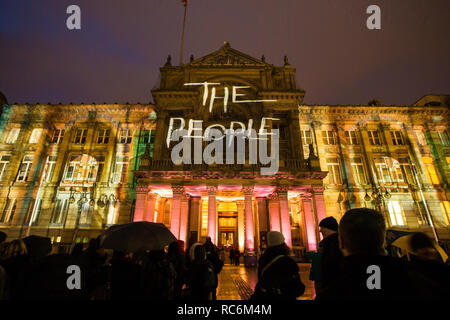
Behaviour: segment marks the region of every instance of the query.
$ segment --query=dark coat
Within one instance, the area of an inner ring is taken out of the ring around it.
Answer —
[[[305,287],[300,278],[298,265],[289,255],[289,250],[284,244],[276,247],[269,247],[260,258],[258,265],[258,282],[255,288],[255,292],[251,299],[254,300],[294,300],[305,292]]]
[[[110,260],[111,266],[110,270],[111,274],[112,300],[129,300],[138,298],[142,296],[141,287],[141,275],[142,273],[139,266],[138,266],[127,259],[114,258]]]
[[[409,268],[412,275],[417,282],[417,284],[425,296],[425,298],[438,299],[450,299],[450,266],[440,261],[428,260],[421,260],[413,257],[413,260],[409,264]]]
[[[217,275],[212,264],[208,259],[202,263],[193,263],[187,273],[188,283],[191,292],[189,299],[196,300],[208,300],[210,294],[216,288],[218,283],[218,279]]]
[[[185,260],[185,255],[180,253],[176,254],[168,254],[167,259],[168,257],[168,260],[173,266],[176,273],[176,277],[174,280],[174,298],[177,299],[181,297],[181,293],[182,287],[185,282],[186,265]]]
[[[343,256],[340,250],[339,246],[338,233],[334,233],[321,241],[319,245],[321,253],[320,270],[320,277],[319,286],[321,290],[326,287],[336,279],[337,279],[341,271],[342,267],[342,262]]]
[[[421,298],[420,294],[415,288],[412,280],[408,272],[407,265],[399,259],[387,256],[375,255],[377,256],[369,256],[353,255],[344,258],[342,274],[332,283],[317,295],[316,300],[397,300]],[[373,276],[373,272],[368,272],[368,267],[372,265],[380,267],[380,279],[381,289],[370,289],[367,284],[369,278]]]

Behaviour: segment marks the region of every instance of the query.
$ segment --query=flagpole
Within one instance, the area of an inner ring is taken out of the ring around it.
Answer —
[[[182,65],[183,53],[184,40],[185,24],[186,18],[187,4],[187,0],[185,0],[184,2],[183,0],[184,6],[184,17],[182,33],[181,46],[180,59],[180,64],[179,62],[180,67]]]

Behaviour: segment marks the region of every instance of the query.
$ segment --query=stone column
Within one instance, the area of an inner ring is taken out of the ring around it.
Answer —
[[[190,231],[196,231],[200,233],[199,223],[200,203],[200,197],[191,197],[190,206],[189,232]]]
[[[170,230],[177,239],[179,239],[180,233],[180,213],[181,201],[181,197],[184,191],[184,186],[174,185],[172,187],[173,198],[172,196],[172,204],[171,219]]]
[[[317,242],[316,233],[315,220],[313,211],[312,206],[312,199],[308,197],[304,198],[303,197],[304,219],[304,224],[306,231],[307,242],[307,246],[309,251],[313,251],[317,250]]]
[[[313,187],[312,200],[313,198],[314,206],[314,216],[315,216],[317,220],[315,221],[316,223],[317,228],[316,229],[317,239],[320,239],[320,234],[318,226],[321,220],[327,217],[326,212],[324,199],[323,190],[324,192],[324,187]]]
[[[146,215],[146,196],[148,192],[148,190],[147,186],[140,185],[136,185],[136,200],[134,216],[133,221],[135,222],[140,221],[144,221],[144,219]]]
[[[238,217],[238,235],[237,240],[238,238],[239,250],[242,252],[244,250],[245,236],[245,214],[244,216],[245,206],[244,201],[240,200],[235,203],[237,203]]]
[[[245,245],[248,252],[254,252],[254,233],[253,214],[252,203],[253,187],[246,186],[242,188],[244,195],[245,210],[244,208],[245,216]]]
[[[181,215],[180,224],[180,228],[179,239],[185,242],[185,246],[186,248],[187,240],[188,219],[189,205],[189,194],[183,194],[181,197],[181,202],[180,217]]]
[[[155,206],[157,194],[148,193],[147,196],[147,205],[146,214],[144,217],[144,221],[152,222],[156,222],[154,218],[155,218],[154,212],[155,210]]]
[[[259,231],[267,231],[269,230],[268,225],[268,220],[266,204],[266,198],[260,197],[257,198],[257,210],[259,221]]]
[[[268,196],[269,202],[269,215],[270,227],[270,231],[281,231],[280,219],[279,208],[279,199],[278,194],[275,192]]]
[[[285,243],[290,247],[292,247],[292,239],[290,219],[289,211],[288,194],[288,188],[286,187],[280,187],[276,189],[279,196],[280,209],[281,227],[281,231],[285,239]]]
[[[208,235],[213,243],[216,244],[216,200],[217,186],[207,186],[208,196]]]

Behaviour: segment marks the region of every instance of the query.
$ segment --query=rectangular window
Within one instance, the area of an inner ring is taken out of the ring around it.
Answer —
[[[68,208],[68,199],[58,199],[56,203],[55,209],[52,217],[51,222],[53,224],[61,224],[64,222],[64,218],[66,214],[66,212]]]
[[[349,131],[345,131],[345,135],[347,144],[350,145],[358,145],[359,143],[357,136],[357,134],[356,130],[353,130]]]
[[[152,138],[154,138],[154,134],[155,132],[151,130],[146,130],[142,131],[141,139],[141,143],[144,144],[148,144],[153,143]]]
[[[431,184],[436,184],[436,185],[440,184],[440,182],[435,168],[431,157],[424,157],[422,158],[425,168],[428,179]]]
[[[124,144],[130,144],[132,139],[132,135],[131,130],[127,129],[120,129],[119,143]]]
[[[102,129],[98,131],[97,139],[97,143],[100,144],[108,144],[109,140],[110,130],[108,129]]]
[[[20,132],[20,128],[12,128],[9,133],[7,138],[6,141],[7,144],[14,144],[18,137]]]
[[[399,158],[397,163],[394,165],[394,169],[396,173],[397,177],[397,181],[400,182],[409,183],[407,184],[413,185],[416,183],[413,174],[411,166],[410,159],[408,158]]]
[[[405,225],[405,221],[403,216],[403,212],[399,202],[397,201],[389,201],[388,204],[388,209],[391,222],[392,226],[403,226]]]
[[[76,134],[73,142],[76,144],[84,144],[86,140],[87,134],[87,129],[78,129],[76,132]]]
[[[40,215],[42,206],[42,199],[38,199],[37,203],[34,205],[31,218],[32,218],[32,220],[31,224],[33,225],[37,225],[39,220]]]
[[[423,146],[427,144],[425,136],[423,132],[419,130],[416,130],[415,133],[416,133],[417,141],[419,145]]]
[[[65,130],[63,129],[56,129],[54,132],[52,140],[53,145],[54,144],[59,144],[62,140],[63,139]]]
[[[404,145],[404,141],[402,135],[403,134],[399,131],[390,131],[391,136],[393,144],[394,145]]]
[[[313,143],[312,134],[311,130],[302,130],[301,133],[303,144],[304,145],[309,145]]]
[[[105,161],[105,157],[102,155],[97,157],[97,169],[96,176],[95,178],[97,182],[100,181],[103,171]]]
[[[359,157],[354,157],[356,158],[351,158],[351,165],[355,182],[357,184],[363,185],[367,184],[367,178],[363,163],[361,158]]]
[[[322,131],[322,137],[324,146],[325,145],[335,145],[337,144],[337,140],[336,133],[335,131]]]
[[[340,166],[339,159],[337,158],[327,158],[328,175],[330,184],[342,184],[342,180]]]
[[[443,214],[445,224],[448,226],[450,226],[450,201],[442,201],[440,204],[441,210]]]
[[[439,140],[441,144],[441,145],[445,146],[449,146],[450,144],[450,139],[447,131],[442,131],[438,132],[438,134]]]
[[[9,164],[11,157],[11,155],[4,155],[0,156],[0,181],[2,181],[6,174]]]
[[[31,170],[33,159],[33,155],[27,155],[25,156],[24,157],[22,163],[21,163],[17,177],[17,181],[27,181],[28,176]]]
[[[122,183],[126,182],[128,165],[128,157],[123,155],[119,155],[116,157],[116,161],[113,176],[113,183]]]
[[[380,139],[378,131],[374,130],[370,130],[369,132],[368,130],[369,141],[371,145],[381,145]]]
[[[41,128],[34,128],[30,137],[29,142],[30,144],[34,143],[38,143],[43,131],[43,129]]]
[[[43,178],[45,182],[49,182],[50,181],[56,164],[57,156],[55,155],[51,156],[48,156],[47,158],[46,165],[44,171],[44,178]]]
[[[392,181],[388,164],[387,165],[387,160],[384,156],[384,158],[375,158],[374,160],[378,178],[382,183],[391,183]]]
[[[2,215],[0,221],[0,223],[11,223],[13,217],[16,209],[16,199],[7,198],[6,201],[5,205],[3,209]]]
[[[80,157],[74,156],[72,156],[67,166],[65,177],[66,182],[67,181],[71,181],[76,179],[76,175],[78,174],[80,163],[79,158],[80,160]]]

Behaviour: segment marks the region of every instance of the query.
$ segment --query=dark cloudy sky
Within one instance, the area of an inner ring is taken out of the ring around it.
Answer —
[[[264,54],[268,63],[282,66],[284,54],[297,71],[297,86],[306,91],[304,102],[308,104],[364,104],[376,96],[385,104],[411,104],[427,93],[450,94],[450,0],[210,0],[189,0],[185,38],[184,61],[192,54],[197,58],[217,50],[227,39],[233,48],[258,58]],[[167,55],[171,53],[173,63],[178,63],[183,15],[184,10],[181,0],[0,0],[0,89],[11,103],[36,103],[147,102],[152,101],[150,90],[157,84],[159,69],[165,62]],[[71,3],[81,7],[81,31],[69,31],[66,27],[66,9]],[[373,3],[381,7],[381,30],[371,31],[366,28],[366,8]]]

